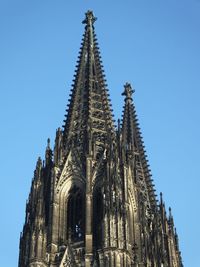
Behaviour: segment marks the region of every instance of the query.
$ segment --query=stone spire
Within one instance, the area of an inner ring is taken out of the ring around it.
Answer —
[[[109,137],[114,139],[114,131],[113,120],[106,85],[105,77],[101,61],[101,59],[94,27],[95,18],[92,11],[88,11],[83,22],[86,25],[79,57],[78,59],[74,82],[72,86],[70,103],[69,103],[64,128],[64,140],[66,147],[70,147],[74,143],[79,144],[79,151],[87,151],[90,155],[94,142],[96,145],[97,153],[102,151],[105,143],[106,143]]]
[[[124,91],[122,94],[125,98],[125,102],[122,121],[122,127],[121,131],[122,139],[122,153],[123,161],[126,162],[130,157],[135,159],[135,168],[137,168],[138,177],[139,176],[143,177],[143,179],[138,179],[144,182],[143,187],[144,185],[146,189],[146,193],[148,190],[148,197],[151,207],[152,208],[156,208],[157,204],[156,201],[156,197],[153,183],[152,182],[151,175],[148,163],[145,152],[146,152],[144,147],[142,138],[136,113],[135,108],[132,97],[134,91],[132,88],[130,83],[126,83],[124,86]]]

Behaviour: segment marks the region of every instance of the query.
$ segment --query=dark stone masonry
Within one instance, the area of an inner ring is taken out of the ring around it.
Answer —
[[[118,129],[114,125],[112,111],[109,98],[94,26],[95,18],[92,12],[88,11],[84,20],[85,30],[78,59],[77,67],[63,128],[59,128],[56,133],[54,149],[50,149],[50,140],[48,140],[44,161],[38,158],[29,196],[26,206],[26,217],[20,241],[19,267],[65,267],[74,266],[127,267],[183,267],[178,243],[178,239],[171,212],[167,215],[162,197],[157,201],[155,191],[148,164],[132,97],[133,91],[130,84],[126,83],[124,87],[124,107],[122,121],[118,121]]]

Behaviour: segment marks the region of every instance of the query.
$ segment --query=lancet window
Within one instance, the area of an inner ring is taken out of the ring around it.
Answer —
[[[83,192],[78,187],[74,186],[72,190],[70,190],[69,199],[68,197],[67,206],[67,232],[68,238],[72,241],[76,242],[84,240],[85,226],[85,204]]]

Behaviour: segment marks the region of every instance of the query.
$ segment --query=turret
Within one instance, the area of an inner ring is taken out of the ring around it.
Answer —
[[[47,141],[47,145],[45,153],[45,166],[51,165],[53,161],[52,160],[52,151],[50,147],[50,140],[48,137]]]

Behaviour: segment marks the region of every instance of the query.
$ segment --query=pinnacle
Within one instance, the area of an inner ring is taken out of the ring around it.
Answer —
[[[40,156],[39,156],[37,160],[37,161],[36,165],[39,166],[42,164],[42,160]]]
[[[50,149],[50,138],[48,138],[47,141],[47,148]]]

